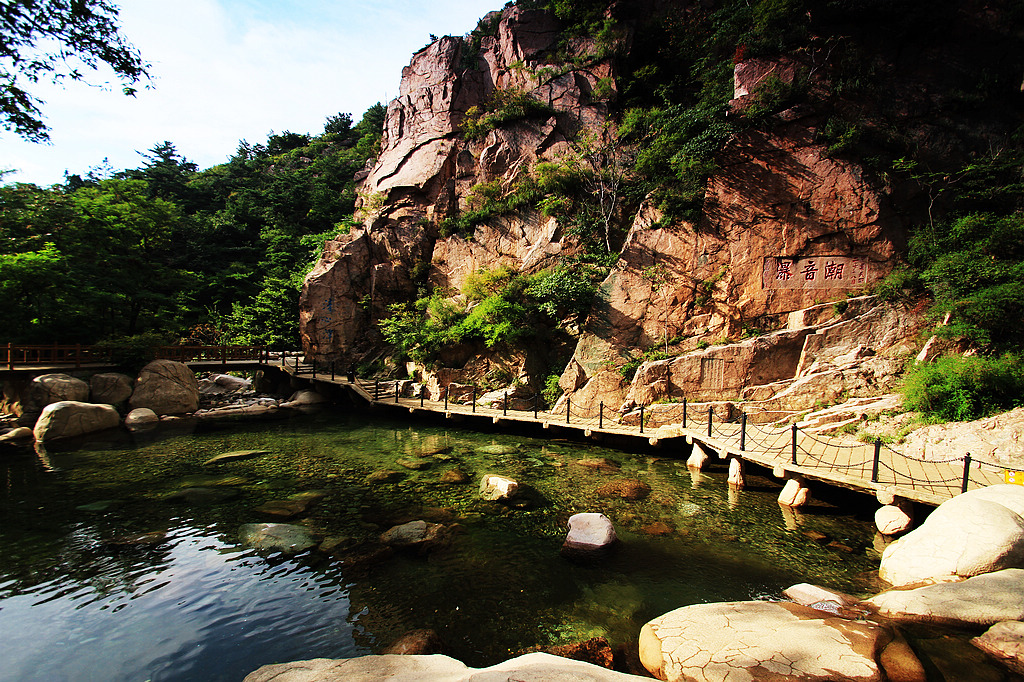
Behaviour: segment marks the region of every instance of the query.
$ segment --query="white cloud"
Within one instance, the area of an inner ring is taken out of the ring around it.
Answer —
[[[152,65],[153,89],[140,90],[136,98],[123,97],[116,86],[111,92],[73,84],[66,89],[41,85],[34,90],[47,104],[42,107],[51,128],[52,146],[32,145],[5,132],[0,139],[0,167],[20,170],[6,180],[50,184],[62,181],[64,169],[81,174],[107,157],[114,168],[136,167],[142,161],[136,153],[168,139],[183,155],[205,167],[222,162],[236,150],[238,140],[263,141],[271,130],[318,133],[328,115],[348,111],[357,119],[368,106],[396,95],[402,69],[414,52],[428,42],[428,34],[468,33],[478,18],[501,3],[497,0],[439,0],[430,3],[398,0],[328,2],[312,0],[177,0],[173,3],[148,0],[122,0],[122,30]]]

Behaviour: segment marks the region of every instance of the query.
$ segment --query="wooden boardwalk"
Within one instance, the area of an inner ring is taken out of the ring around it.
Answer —
[[[964,457],[942,462],[925,461],[906,456],[882,443],[860,443],[808,433],[793,426],[777,427],[752,424],[744,420],[723,423],[712,418],[709,429],[707,410],[696,414],[685,423],[654,428],[625,424],[606,416],[566,415],[566,411],[517,410],[424,399],[395,395],[402,382],[348,381],[347,377],[318,374],[314,380],[345,386],[356,396],[372,406],[411,413],[431,413],[448,419],[487,420],[494,424],[538,425],[544,429],[573,431],[587,439],[608,436],[642,439],[657,447],[680,448],[692,444],[723,459],[735,458],[771,469],[780,477],[798,476],[872,494],[884,490],[898,497],[935,506],[963,491],[1004,482],[1004,469],[997,465]],[[296,368],[285,367],[292,374]]]

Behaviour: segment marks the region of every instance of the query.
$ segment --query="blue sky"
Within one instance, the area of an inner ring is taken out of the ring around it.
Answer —
[[[4,177],[4,182],[32,182],[43,185],[63,182],[64,171],[83,174],[107,158],[114,169],[138,167],[143,161],[138,154],[167,139],[175,144],[180,153],[203,168],[223,162],[234,152],[240,139],[262,143],[269,132],[319,133],[327,116],[341,112],[351,112],[355,121],[374,102],[386,103],[397,94],[402,69],[415,51],[429,43],[429,35],[461,35],[471,31],[480,17],[504,4],[504,0],[335,0],[120,0],[122,31],[151,65],[152,89],[140,89],[136,98],[125,97],[120,91],[75,84],[62,88],[41,83],[32,91],[47,103],[41,108],[51,129],[51,145],[30,144],[6,131],[0,131],[0,168],[18,171]],[[105,81],[107,74],[87,74],[95,82]]]

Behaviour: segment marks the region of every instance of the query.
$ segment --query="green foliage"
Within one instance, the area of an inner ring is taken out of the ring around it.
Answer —
[[[538,306],[539,310],[555,320],[561,320],[568,317],[579,322],[589,311],[597,290],[596,279],[598,275],[598,269],[592,266],[588,267],[584,266],[570,267],[561,266],[552,270],[541,273],[526,290],[529,295],[541,302]]]
[[[949,323],[939,328],[940,333],[955,337],[964,337],[977,344],[994,346],[998,348],[1018,348],[1024,340],[1024,214],[1017,213],[1003,217],[983,213],[967,215],[953,222],[920,227],[911,239],[910,257],[912,262],[919,266],[922,280],[934,296],[936,316],[950,314]]]
[[[49,132],[39,107],[43,102],[29,93],[28,88],[46,77],[56,83],[85,80],[82,70],[93,71],[103,66],[110,68],[122,85],[124,94],[134,96],[138,82],[147,77],[148,66],[137,51],[120,32],[117,7],[106,0],[4,0],[0,12],[0,126],[36,143],[49,140]]]
[[[535,99],[528,93],[521,90],[509,88],[507,89],[495,88],[483,106],[474,106],[469,108],[460,127],[467,140],[480,139],[493,129],[501,127],[509,123],[533,117],[550,116],[554,111],[550,106]]]
[[[135,373],[155,358],[157,347],[170,344],[172,340],[168,336],[155,332],[147,332],[142,334],[112,338],[101,341],[96,344],[97,350],[109,352],[114,363],[126,370]]]
[[[559,384],[560,374],[551,374],[545,380],[541,395],[546,405],[549,409],[554,406],[563,393]]]
[[[946,420],[967,421],[986,416],[994,412],[1024,405],[1024,363],[1019,355],[1007,354],[998,357],[943,357],[932,363],[916,364],[907,371],[902,388],[904,408]]]

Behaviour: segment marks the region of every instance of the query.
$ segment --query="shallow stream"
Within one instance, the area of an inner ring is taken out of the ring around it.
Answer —
[[[433,422],[401,423],[376,414],[327,411],[271,421],[182,423],[145,434],[116,433],[51,448],[42,459],[29,451],[0,458],[0,680],[237,680],[265,663],[317,657],[348,657],[377,652],[411,629],[434,628],[454,656],[472,666],[491,665],[526,647],[573,642],[602,634],[615,646],[633,646],[645,621],[685,604],[775,596],[792,583],[806,581],[860,594],[870,589],[861,575],[877,568],[868,500],[855,496],[815,503],[787,519],[776,502],[779,482],[752,477],[744,491],[729,493],[721,471],[690,477],[683,452],[630,453],[582,443],[456,429]],[[332,555],[313,550],[294,556],[245,548],[239,541],[240,524],[275,521],[254,508],[305,491],[322,491],[326,497],[289,523],[301,524],[345,550]],[[570,514],[598,510],[612,518],[622,543],[605,561],[588,564],[570,562],[558,554]],[[425,554],[373,558],[373,541],[392,525],[419,518],[456,527],[448,544]],[[534,488],[533,506],[522,510],[479,499],[478,482],[486,472],[507,475]],[[643,480],[652,490],[642,501],[600,497],[598,488],[622,478]],[[225,451],[266,450],[262,456],[204,466],[204,461]],[[442,473],[457,468],[470,475],[467,484],[441,484]],[[401,472],[400,481],[367,483],[367,477],[381,469]],[[164,499],[188,487],[213,490],[188,501]],[[605,458],[604,467],[577,463]]]

